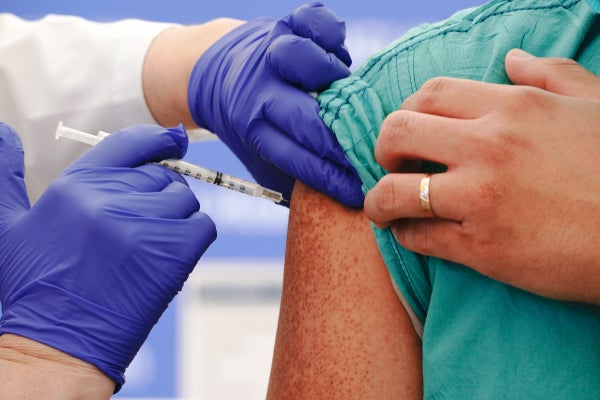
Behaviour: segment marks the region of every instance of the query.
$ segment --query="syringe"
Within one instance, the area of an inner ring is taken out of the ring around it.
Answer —
[[[193,164],[185,161],[173,159],[168,159],[158,163],[181,174],[242,193],[252,196],[267,199],[277,203],[287,204],[288,200],[284,199],[282,194],[273,190],[263,187],[255,183],[220,172]],[[96,135],[85,132],[64,126],[62,120],[58,124],[55,135],[56,139],[63,137],[94,146],[107,136],[111,134],[107,132],[101,131]]]

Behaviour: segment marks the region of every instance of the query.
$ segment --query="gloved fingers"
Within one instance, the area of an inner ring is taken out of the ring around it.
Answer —
[[[163,166],[156,164],[146,164],[135,168],[113,168],[109,167],[99,168],[91,168],[71,169],[63,173],[60,178],[63,186],[85,188],[90,188],[90,192],[96,190],[108,190],[116,193],[131,192],[156,192],[162,190],[173,182],[179,182],[187,185],[185,179],[177,173]]]
[[[125,315],[151,324],[155,323],[173,298],[182,288],[189,275],[197,264],[201,256],[216,238],[216,231],[214,223],[205,213],[195,212],[186,219],[145,218],[132,215],[125,215],[123,220],[129,227],[137,225],[136,229],[132,229],[130,233],[135,234],[128,257],[105,271],[110,279],[94,278],[102,281],[106,287],[103,291],[96,290],[93,297],[85,294],[89,300]],[[106,297],[107,292],[114,295]],[[89,281],[84,284],[90,285]]]
[[[24,180],[25,169],[24,164],[24,153],[21,141],[16,131],[8,125],[0,122],[0,213],[8,212],[11,214],[28,210],[30,205]]]
[[[159,164],[150,163],[152,164],[145,164],[135,168],[136,171],[141,171],[146,175],[144,179],[140,177],[139,183],[136,178],[132,180],[136,183],[136,188],[140,191],[160,191],[172,182],[179,182],[185,184],[187,187],[187,182],[181,174]]]
[[[12,127],[4,123],[0,122],[0,153],[3,157],[0,157],[0,165],[3,171],[5,170],[9,170],[14,173],[19,173],[20,175],[24,175],[24,164],[23,157],[24,153],[22,143],[18,134]]]
[[[315,189],[325,193],[346,205],[353,207],[362,207],[364,200],[364,196],[361,189],[361,182],[355,170],[351,167],[347,168],[322,157],[305,148],[265,123],[260,128],[263,134],[256,137],[255,146],[260,154],[282,170],[286,174],[302,181]],[[271,130],[272,134],[267,134],[266,130]]]
[[[198,261],[208,248],[217,238],[217,229],[212,219],[205,213],[198,211],[193,214],[186,220],[188,223],[185,227],[187,234],[194,249],[193,257],[198,263]]]
[[[192,191],[186,184],[179,182],[171,182],[162,190],[154,192],[132,192],[118,198],[118,207],[124,210],[128,210],[133,213],[147,217],[167,219],[185,219],[200,209],[200,204]]]
[[[345,22],[320,2],[314,2],[300,7],[281,19],[280,21],[288,26],[294,34],[310,39],[328,52],[335,54],[341,61],[349,67],[352,61],[348,51],[344,44],[346,36],[346,31]]]
[[[147,259],[140,260],[142,264],[146,265],[151,269],[155,269],[155,266],[174,265],[176,269],[165,270],[161,268],[154,273],[159,280],[171,280],[172,284],[176,285],[178,281],[184,280],[208,248],[216,239],[217,233],[215,224],[207,214],[197,211],[185,219],[153,219],[152,223],[147,225],[143,232]]]
[[[213,243],[217,236],[215,224],[209,216],[202,212],[196,211],[184,219],[175,219],[151,217],[144,219],[130,215],[131,224],[142,224],[137,233],[138,248],[131,252],[131,258],[124,263],[128,266],[127,271],[123,271],[123,276],[130,281],[132,286],[137,285],[147,293],[152,293],[152,301],[145,304],[134,305],[141,311],[127,314],[139,314],[138,317],[149,313],[143,311],[142,307],[148,307],[152,310],[150,314],[159,315],[179,290],[206,250]]]
[[[253,148],[257,149],[257,145],[251,145],[257,138],[263,141],[271,140],[273,136],[286,136],[300,145],[314,153],[321,158],[325,158],[336,164],[348,169],[352,169],[342,149],[334,135],[325,125],[319,115],[320,110],[317,101],[299,89],[291,88],[283,95],[279,95],[266,99],[261,99],[257,101],[261,106],[261,110],[257,113],[263,119],[257,119],[250,125],[246,140]],[[269,159],[270,155],[261,153],[264,158]],[[268,94],[273,91],[264,91]]]
[[[172,128],[166,128],[156,125],[136,125],[121,130],[107,137],[73,163],[68,169],[75,168],[98,167],[134,167],[151,162],[157,162],[165,159],[182,158],[187,149],[188,141],[186,132],[182,125]]]
[[[332,82],[350,76],[350,70],[339,58],[315,44],[312,40],[292,35],[282,35],[275,39],[267,51],[267,60],[272,68],[282,79],[295,84],[308,91],[319,91],[328,87]]]

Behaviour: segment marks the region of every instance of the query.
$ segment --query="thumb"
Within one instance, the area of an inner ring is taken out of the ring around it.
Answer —
[[[187,151],[188,141],[187,134],[182,124],[176,127],[166,128],[156,125],[136,125],[125,128],[108,137],[89,150],[72,164],[68,169],[96,167],[136,167],[151,162],[157,162],[167,159],[178,159],[183,157]]]
[[[336,57],[326,52],[311,40],[291,35],[283,35],[275,39],[268,50],[267,57],[272,67],[281,78],[298,85],[304,90],[313,91],[320,91],[330,85],[333,81],[347,77],[350,73],[349,68]]]
[[[349,53],[345,45],[346,33],[346,26],[344,21],[323,4],[319,2],[313,2],[299,7],[286,16],[281,19],[281,22],[289,26],[293,33],[299,36],[310,39],[327,52],[332,53],[342,62],[348,67],[351,65],[352,61]]]
[[[573,60],[565,58],[538,58],[520,49],[514,49],[507,53],[505,61],[506,71],[513,84],[533,86],[561,95],[600,100],[600,79]]]
[[[21,141],[18,135],[14,129],[0,121],[0,218],[5,217],[7,215],[13,215],[28,210],[30,207],[24,180],[24,153]]]

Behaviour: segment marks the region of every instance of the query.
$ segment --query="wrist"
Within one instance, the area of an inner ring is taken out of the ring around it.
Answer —
[[[115,383],[94,366],[51,347],[27,338],[15,335],[5,334],[0,337],[0,375],[4,381],[0,388],[0,398],[45,399],[109,399],[115,388]]]
[[[221,18],[200,25],[184,26],[176,26],[162,31],[154,40],[149,48],[144,61],[142,79],[144,94],[148,107],[156,121],[162,126],[172,126],[183,123],[186,128],[196,128],[190,112],[187,99],[189,79],[192,70],[196,62],[205,51],[220,38],[233,29],[244,23],[243,21],[225,18]]]
[[[124,372],[141,346],[156,321],[154,319],[143,321],[124,314],[118,310],[113,310],[55,285],[37,280],[19,291],[20,297],[13,296],[12,301],[5,304],[0,325],[0,334],[13,334],[28,338],[64,352],[76,358],[92,364],[118,385],[119,389],[125,380]],[[44,303],[35,302],[40,297],[48,300]],[[52,307],[52,305],[61,303],[61,307]]]

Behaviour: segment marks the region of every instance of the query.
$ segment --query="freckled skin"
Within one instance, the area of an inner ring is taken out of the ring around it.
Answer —
[[[267,399],[422,399],[421,343],[414,331],[407,315],[393,290],[388,273],[378,251],[369,223],[361,210],[350,209],[298,182],[292,195],[285,262],[285,268],[280,315]]]

